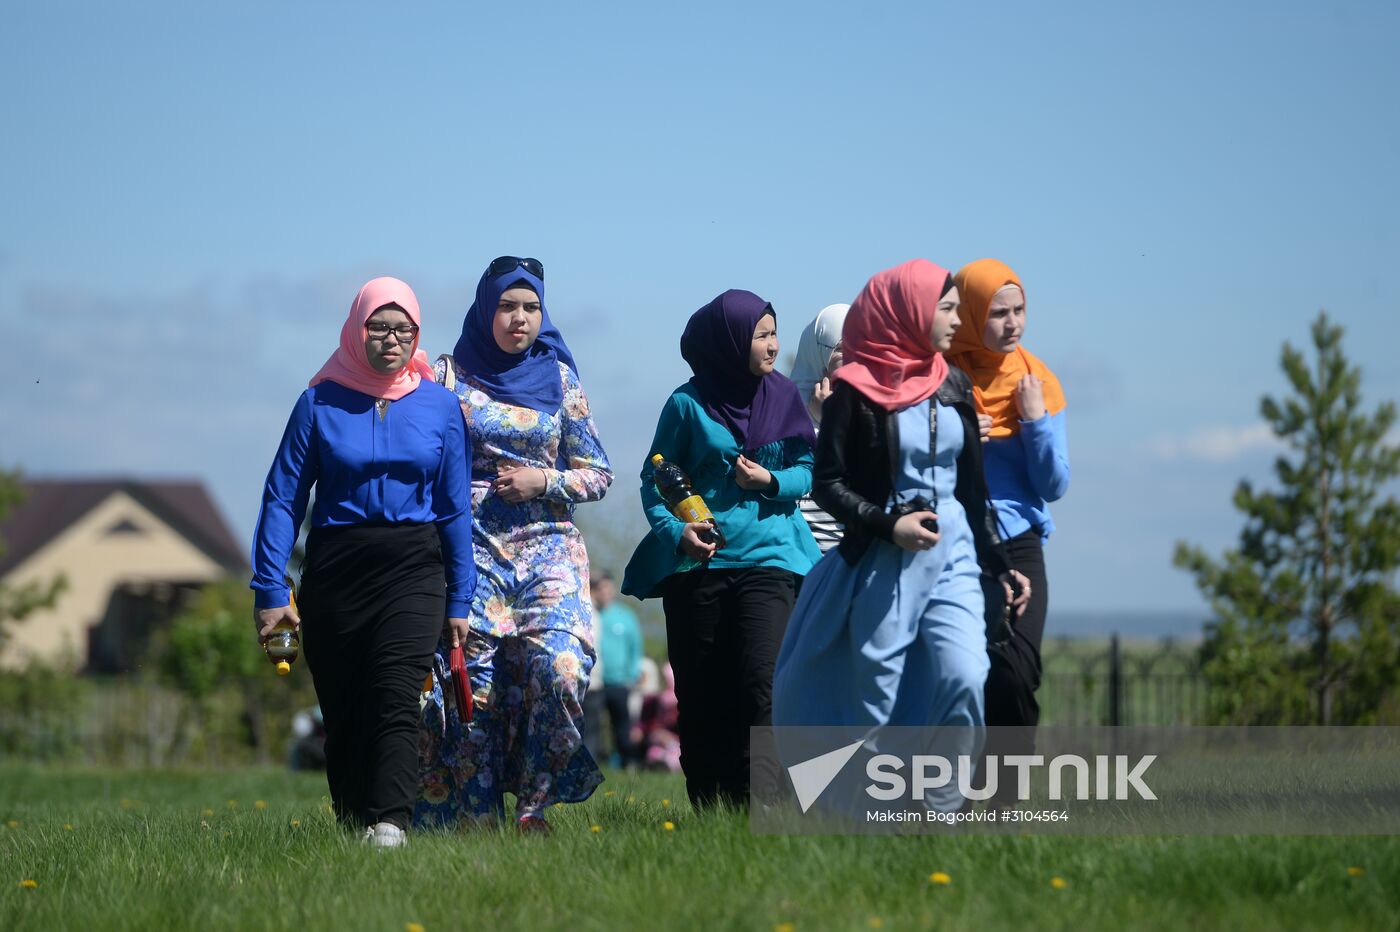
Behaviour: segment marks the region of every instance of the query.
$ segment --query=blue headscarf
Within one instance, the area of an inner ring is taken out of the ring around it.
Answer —
[[[529,273],[522,265],[489,281],[485,272],[478,284],[475,299],[465,317],[461,336],[453,350],[453,357],[465,375],[478,382],[493,400],[517,406],[528,407],[549,415],[556,414],[562,404],[563,392],[558,365],[561,361],[577,376],[578,370],[572,354],[551,319],[545,306],[543,280]],[[530,287],[540,299],[542,317],[539,336],[524,353],[510,353],[500,348],[493,335],[493,321],[501,294],[515,286]]]

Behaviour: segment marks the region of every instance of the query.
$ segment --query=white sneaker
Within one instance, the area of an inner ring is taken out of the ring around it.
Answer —
[[[391,823],[385,822],[378,822],[370,830],[368,841],[372,847],[383,848],[401,847],[407,845],[407,836],[404,830]]]

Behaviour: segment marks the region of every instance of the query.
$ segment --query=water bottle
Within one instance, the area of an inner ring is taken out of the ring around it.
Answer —
[[[262,645],[266,656],[274,665],[279,676],[285,676],[290,673],[292,664],[297,659],[299,652],[299,635],[297,629],[288,621],[281,621],[264,640]],[[289,590],[289,604],[293,611],[297,611],[294,591]]]

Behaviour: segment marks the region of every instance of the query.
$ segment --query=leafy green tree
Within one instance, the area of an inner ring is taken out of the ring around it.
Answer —
[[[183,693],[188,699],[170,756],[173,760],[182,757],[184,741],[215,741],[228,737],[225,723],[228,699],[236,700],[241,723],[236,740],[251,748],[258,760],[267,761],[281,739],[285,738],[288,719],[296,709],[315,702],[304,663],[295,663],[290,677],[278,677],[256,642],[252,624],[253,594],[242,580],[228,579],[205,586],[187,610],[173,620],[156,653],[161,680]]]
[[[1400,712],[1397,679],[1400,674],[1400,599],[1395,586],[1400,557],[1400,504],[1385,492],[1400,472],[1400,449],[1388,437],[1396,419],[1396,404],[1386,401],[1369,414],[1362,410],[1360,369],[1349,364],[1342,348],[1343,329],[1322,312],[1311,327],[1313,361],[1285,342],[1280,360],[1293,394],[1283,399],[1264,396],[1259,410],[1285,448],[1274,464],[1278,490],[1258,490],[1247,479],[1237,486],[1233,504],[1246,517],[1238,545],[1217,560],[1183,541],[1177,545],[1173,563],[1191,573],[1216,615],[1203,646],[1204,669],[1212,688],[1212,716],[1218,721],[1233,723],[1361,723],[1393,718]]]
[[[52,606],[66,587],[66,579],[61,575],[47,582],[31,581],[16,587],[0,585],[0,649],[8,639],[8,626],[10,622],[23,619],[35,610]],[[4,519],[25,497],[18,472],[0,470],[0,520]],[[0,555],[5,552],[5,542],[0,538]]]

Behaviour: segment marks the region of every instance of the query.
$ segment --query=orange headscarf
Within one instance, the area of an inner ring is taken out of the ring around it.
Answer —
[[[1005,354],[987,349],[982,339],[992,298],[999,289],[1008,284],[1013,284],[1025,291],[1020,279],[1006,264],[994,259],[980,259],[963,267],[954,277],[961,298],[960,315],[963,325],[956,331],[949,355],[950,362],[972,378],[978,411],[992,416],[991,438],[1004,438],[1016,434],[1020,428],[1018,407],[1015,398],[1015,389],[1022,377],[1030,373],[1043,381],[1044,398],[1048,415],[1054,415],[1065,408],[1066,400],[1059,380],[1044,363],[1019,344],[1014,351]]]

